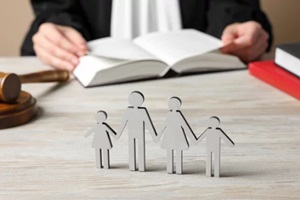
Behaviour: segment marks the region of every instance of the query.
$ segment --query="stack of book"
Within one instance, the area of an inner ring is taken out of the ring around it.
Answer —
[[[265,82],[286,93],[300,100],[300,43],[295,43],[293,44],[287,44],[279,45],[276,49],[275,57],[275,61],[266,61],[254,62],[249,64],[249,72],[254,76]]]

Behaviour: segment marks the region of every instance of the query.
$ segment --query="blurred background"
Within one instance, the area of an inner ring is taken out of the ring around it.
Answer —
[[[30,24],[33,19],[33,15],[32,10],[30,6],[29,0],[2,0],[0,3],[0,22],[1,26],[0,37],[0,56],[18,56],[21,43],[27,31]],[[300,27],[299,23],[300,15],[300,0],[261,0],[262,7],[269,17],[272,23],[275,37],[275,45],[280,43],[295,42],[300,42]]]

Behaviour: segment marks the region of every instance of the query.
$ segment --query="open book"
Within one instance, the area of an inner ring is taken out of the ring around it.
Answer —
[[[218,53],[218,49],[224,46],[222,42],[218,39],[204,33],[191,29],[176,31],[177,32],[152,33],[138,37],[133,40],[110,38],[97,39],[88,43],[89,52],[87,55],[80,58],[80,63],[75,69],[73,73],[78,80],[86,87],[100,85],[143,79],[164,77],[171,69],[179,74],[212,71],[219,71],[224,70],[245,68],[246,66],[236,57]]]

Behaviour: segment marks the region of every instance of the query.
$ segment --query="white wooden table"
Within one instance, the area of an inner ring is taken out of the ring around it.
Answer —
[[[75,79],[64,85],[50,84],[32,84],[24,85],[23,89],[29,92],[37,99],[40,113],[36,119],[26,125],[0,131],[0,200],[13,199],[127,199],[300,199],[300,102],[250,76],[246,70],[240,71],[192,76],[163,80],[142,82],[85,89]],[[128,105],[127,96],[134,90],[141,90],[146,98],[145,104],[157,129],[161,128],[168,110],[168,99],[173,96],[179,96],[183,102],[182,111],[193,129],[199,136],[206,127],[205,122],[212,115],[218,115],[222,121],[221,127],[236,143],[235,149],[222,145],[221,178],[210,178],[205,176],[205,146],[204,141],[184,152],[184,175],[170,175],[166,173],[166,151],[160,148],[160,143],[154,143],[148,133],[146,137],[147,172],[132,172],[128,170],[128,162],[127,131],[123,134],[119,141],[113,141],[114,147],[111,153],[111,161],[112,169],[108,170],[95,169],[94,151],[91,147],[92,136],[86,140],[83,136],[95,123],[94,116],[97,110],[106,110],[108,114],[108,122],[115,130],[119,126],[123,113]],[[39,71],[47,68],[34,58],[0,58],[0,71],[23,73]]]

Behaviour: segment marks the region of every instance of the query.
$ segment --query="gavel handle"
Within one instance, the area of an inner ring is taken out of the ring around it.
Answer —
[[[49,71],[45,71],[34,73],[22,75],[19,75],[19,77],[22,83],[32,83],[51,82],[64,82],[68,80],[70,76],[70,72],[66,70],[47,70]]]

